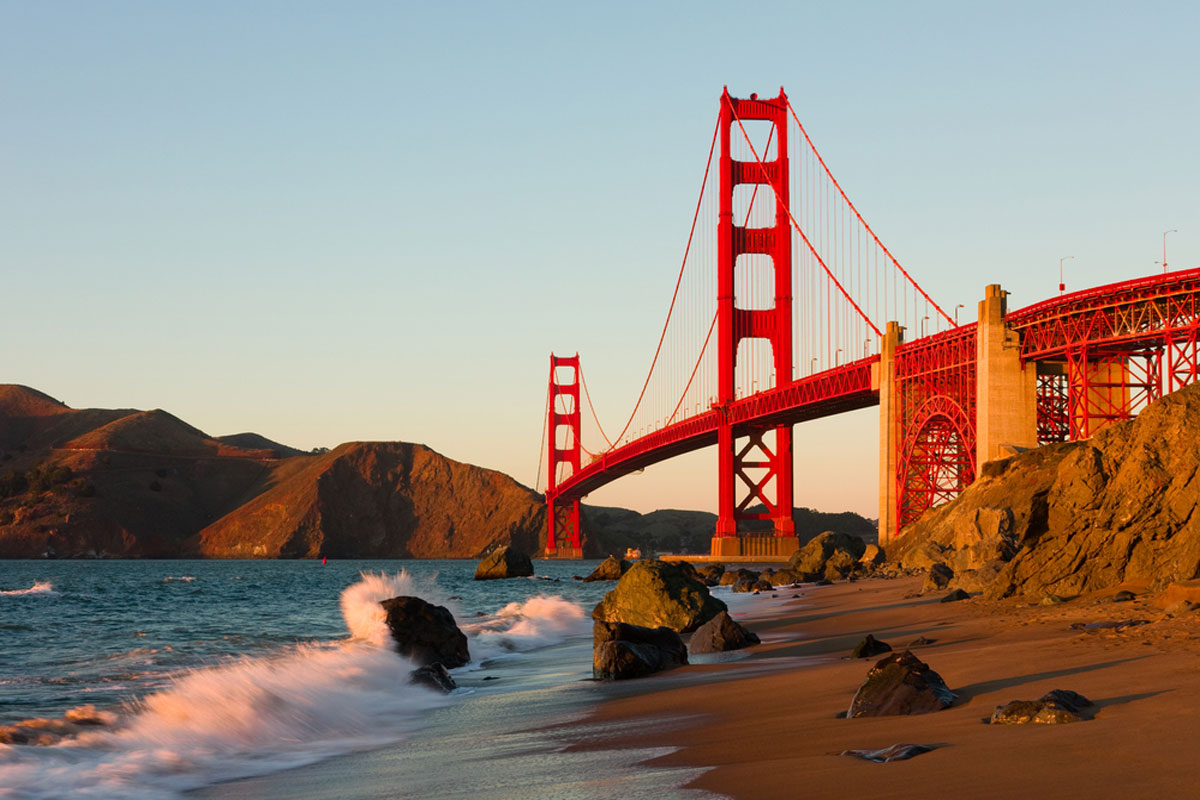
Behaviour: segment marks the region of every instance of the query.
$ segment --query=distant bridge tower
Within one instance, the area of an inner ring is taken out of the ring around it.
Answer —
[[[579,356],[559,357],[552,354],[550,367],[548,421],[547,530],[546,553],[547,557],[582,558],[582,543],[579,499],[560,498],[557,494],[560,465],[570,465],[572,475],[579,472],[581,465],[580,383]]]
[[[765,339],[770,343],[777,386],[792,380],[792,274],[787,116],[787,98],[782,88],[777,98],[732,98],[726,89],[721,98],[717,283],[718,291],[718,409],[724,417],[718,428],[718,518],[712,546],[712,556],[755,555],[784,555],[797,549],[793,518],[793,458],[791,425],[759,425],[735,431],[728,415],[735,398],[735,370],[739,345],[744,339]],[[774,274],[773,308],[740,308],[735,292],[737,270],[751,268],[747,256],[768,255]],[[731,152],[731,130],[746,120],[770,121],[776,157],[768,162],[766,151],[759,161],[734,161]],[[772,227],[745,227],[734,220],[734,193],[741,185],[752,185],[774,202],[775,219]],[[777,542],[758,542],[750,553],[749,542],[738,537],[738,521],[771,519]],[[766,510],[752,513],[750,506],[762,504]],[[771,553],[757,552],[766,543]],[[773,442],[766,436],[774,431]]]

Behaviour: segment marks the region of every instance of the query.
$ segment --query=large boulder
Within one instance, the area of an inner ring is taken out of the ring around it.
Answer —
[[[640,677],[687,664],[687,650],[677,632],[665,627],[651,628],[617,622],[596,621],[594,627],[593,677],[602,680],[616,680]]]
[[[727,608],[724,603],[712,597],[703,581],[676,565],[658,560],[643,560],[634,564],[595,608],[592,615],[595,621],[621,622],[653,628],[663,626],[681,633],[692,631]]]
[[[826,531],[811,540],[793,555],[789,561],[788,569],[794,572],[813,573],[820,575],[826,574],[828,564],[832,560],[840,576],[849,572],[865,552],[866,544],[862,539],[845,533]]]
[[[943,563],[934,563],[929,566],[927,576],[922,588],[922,593],[943,590],[949,585],[954,576],[954,571],[950,567]]]
[[[853,697],[847,714],[847,718],[921,714],[942,710],[950,706],[956,698],[939,675],[908,650],[901,653],[894,653],[878,661],[869,672],[866,680]]]
[[[757,635],[732,619],[727,611],[722,611],[695,630],[688,644],[689,653],[701,653],[720,652],[741,649],[761,642]]]
[[[893,648],[888,643],[878,640],[871,634],[867,634],[865,638],[860,641],[851,652],[850,658],[857,659],[872,657],[888,652],[892,652]]]
[[[532,563],[529,556],[511,546],[502,546],[483,558],[477,567],[474,579],[479,580],[501,579],[517,577],[525,577],[534,575]]]
[[[582,580],[586,582],[603,581],[613,581],[618,580],[630,568],[630,562],[624,559],[617,559],[614,555],[609,555],[603,562],[594,569],[591,573]]]
[[[450,611],[444,607],[431,604],[418,597],[401,596],[382,601],[381,605],[385,610],[386,622],[399,653],[409,658],[419,667],[438,662],[448,668],[462,666],[470,661],[467,639],[458,627]]]
[[[697,569],[697,573],[707,586],[712,587],[720,584],[721,579],[725,571],[725,564],[718,563],[699,567]]]
[[[752,582],[758,579],[760,575],[759,571],[755,571],[744,568],[739,568],[735,570],[727,570],[723,572],[719,578],[719,585],[724,586],[732,585],[743,579],[748,579]]]

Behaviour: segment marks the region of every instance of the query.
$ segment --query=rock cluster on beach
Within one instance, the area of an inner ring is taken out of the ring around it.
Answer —
[[[1017,725],[1024,724],[1063,724],[1087,720],[1084,709],[1094,705],[1086,697],[1074,691],[1057,689],[1051,691],[1034,701],[1012,701],[996,708],[989,720],[991,724]]]
[[[994,598],[1017,596],[1067,598],[1132,582],[1158,589],[1200,576],[1200,495],[1200,386],[1194,384],[1153,402],[1136,418],[1108,426],[1086,440],[1044,447],[983,465],[979,479],[954,500],[925,515],[888,548],[889,560],[902,569],[926,569],[941,563],[954,574],[950,586]]]

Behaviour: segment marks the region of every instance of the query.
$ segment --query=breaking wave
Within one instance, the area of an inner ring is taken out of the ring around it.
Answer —
[[[31,587],[24,589],[0,590],[0,596],[57,596],[60,592],[54,591],[51,581],[35,581]]]

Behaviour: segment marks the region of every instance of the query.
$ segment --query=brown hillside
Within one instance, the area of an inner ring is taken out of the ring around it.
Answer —
[[[209,557],[345,557],[440,558],[475,557],[498,544],[514,544],[530,553],[537,549],[539,533],[544,526],[544,509],[539,496],[502,473],[450,460],[422,445],[393,442],[348,443],[311,461],[235,511],[205,528],[194,541],[194,552]]]
[[[955,570],[955,581],[969,590],[982,590],[992,597],[1056,595],[1066,597],[1108,589],[1123,583],[1161,588],[1170,582],[1200,578],[1200,436],[1200,384],[1194,384],[1154,402],[1135,419],[1109,426],[1088,440],[1039,449],[985,465],[981,477],[955,500],[927,514],[887,549],[890,558],[909,568],[941,562]]]

